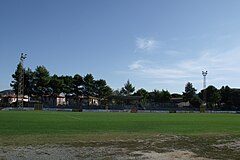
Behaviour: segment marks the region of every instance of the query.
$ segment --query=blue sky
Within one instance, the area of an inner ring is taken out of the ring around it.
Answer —
[[[150,91],[154,89],[166,89],[172,92],[183,93],[186,82],[191,82],[199,92],[202,87],[202,70],[208,70],[207,85],[213,85],[219,88],[225,84],[235,88],[239,88],[240,70],[240,0],[100,0],[4,0],[0,0],[0,90],[8,89],[19,60],[21,52],[29,54],[24,65],[34,70],[38,65],[43,65],[49,70],[51,75],[68,75],[92,73],[96,79],[105,79],[110,86],[115,89],[121,88],[128,79],[132,82],[136,89],[144,88]]]

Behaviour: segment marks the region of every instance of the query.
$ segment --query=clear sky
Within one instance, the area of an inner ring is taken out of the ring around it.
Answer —
[[[0,0],[0,90],[9,89],[13,74],[19,61],[21,52],[28,53],[25,65],[33,70],[39,65],[43,65],[49,70],[51,75],[68,75],[92,73],[95,79],[105,79],[110,86],[115,89],[121,88],[128,79],[132,82],[136,89],[144,88],[150,91],[154,89],[166,89],[172,92],[183,93],[186,82],[191,82],[199,92],[202,87],[202,70],[208,70],[207,85],[213,85],[218,88],[225,84],[237,89],[240,85],[240,0],[235,0]]]

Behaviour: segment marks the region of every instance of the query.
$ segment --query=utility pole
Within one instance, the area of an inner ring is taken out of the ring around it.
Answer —
[[[24,60],[26,59],[27,55],[28,54],[21,53],[20,62],[20,66],[21,66],[20,68],[18,87],[17,103],[17,107],[20,108],[24,107],[23,106],[24,100]]]

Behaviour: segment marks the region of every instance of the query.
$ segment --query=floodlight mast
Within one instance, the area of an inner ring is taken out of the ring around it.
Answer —
[[[18,83],[18,87],[17,102],[17,106],[18,108],[22,108],[24,105],[24,61],[27,57],[27,54],[21,53],[20,62],[19,78]]]
[[[205,104],[206,102],[206,77],[208,73],[207,71],[202,71],[203,79],[203,100]]]

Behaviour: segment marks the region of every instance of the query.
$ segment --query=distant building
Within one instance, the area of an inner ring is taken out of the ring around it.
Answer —
[[[12,106],[15,102],[16,104],[17,100],[22,100],[22,98],[17,98],[19,97],[15,94],[14,90],[3,90],[5,91],[1,91],[0,94],[0,101],[1,105],[6,106],[10,105]],[[24,102],[28,102],[29,99],[28,96],[25,95],[23,98],[23,100]]]
[[[17,96],[15,95],[1,95],[1,103],[8,104],[12,104],[16,102],[17,102]]]
[[[171,102],[175,104],[179,107],[181,108],[182,107],[189,107],[190,105],[189,101],[185,102],[182,97],[177,97],[179,98],[171,98]]]
[[[17,96],[16,96],[14,91],[12,90],[3,90],[5,91],[1,91],[0,94],[0,102],[3,104],[12,104],[17,101]]]
[[[99,106],[100,104],[100,99],[96,97],[92,96],[79,96],[73,95],[75,96],[68,96],[67,101],[67,105],[72,106]]]
[[[66,105],[66,101],[65,94],[62,93],[58,95],[43,95],[42,97],[38,96],[31,96],[30,101],[33,102],[41,102],[45,105],[50,106],[62,106]]]

